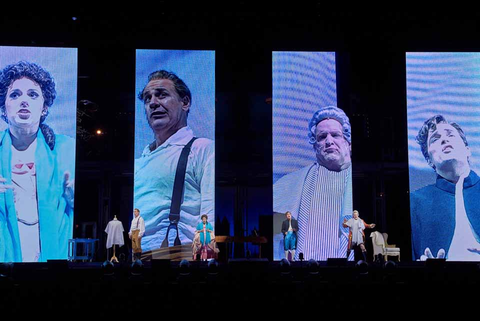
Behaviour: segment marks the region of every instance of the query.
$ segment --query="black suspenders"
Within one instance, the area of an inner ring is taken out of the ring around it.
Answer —
[[[170,210],[169,219],[170,223],[167,229],[166,236],[160,247],[169,247],[168,238],[170,229],[175,226],[177,233],[174,243],[174,246],[181,245],[178,229],[178,224],[180,220],[180,209],[182,197],[184,189],[185,176],[188,158],[192,145],[196,137],[193,137],[189,142],[182,150],[178,163],[176,171],[175,178],[172,195],[172,200]]]

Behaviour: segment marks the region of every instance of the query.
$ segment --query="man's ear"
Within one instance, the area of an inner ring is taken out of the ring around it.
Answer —
[[[191,101],[189,97],[187,96],[186,96],[182,98],[182,105],[183,103],[182,110],[184,110],[186,112],[188,112],[191,104]]]

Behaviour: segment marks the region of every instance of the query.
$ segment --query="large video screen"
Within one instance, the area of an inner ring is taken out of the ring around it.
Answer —
[[[77,83],[77,49],[66,48],[16,47],[0,47],[0,187],[0,262],[44,262],[51,259],[66,259],[68,254],[68,242],[73,236],[74,202],[75,155]]]
[[[343,224],[344,220],[352,218],[351,139],[351,131],[349,119],[343,110],[337,107],[335,52],[273,52],[273,182],[274,238],[274,261],[286,258],[298,260],[300,252],[304,259],[325,260],[329,258],[347,258],[348,230]]]
[[[136,94],[134,194],[134,212],[130,229],[130,234],[140,246],[133,246],[133,255],[144,258],[181,260],[179,259],[207,259],[215,257],[214,231],[215,221],[215,57],[215,51],[179,50],[136,50]]]
[[[413,260],[424,260],[430,258],[445,258],[451,261],[480,261],[480,187],[478,173],[480,113],[480,53],[408,52],[406,56],[408,137],[411,219]]]

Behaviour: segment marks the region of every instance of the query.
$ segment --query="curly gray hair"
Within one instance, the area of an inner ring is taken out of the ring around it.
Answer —
[[[316,140],[315,131],[317,126],[320,121],[327,119],[334,119],[338,121],[342,125],[342,129],[343,135],[346,141],[351,144],[351,126],[348,117],[343,110],[337,107],[333,106],[328,106],[320,108],[317,112],[315,112],[308,125],[308,135],[310,144],[315,144]]]

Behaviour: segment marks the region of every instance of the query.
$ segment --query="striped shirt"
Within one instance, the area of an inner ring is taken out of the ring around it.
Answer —
[[[322,166],[315,164],[308,173],[304,184],[298,217],[299,228],[297,253],[303,253],[306,260],[312,259],[324,261],[330,258],[345,258],[348,244],[348,229],[343,228],[342,223],[344,216],[341,214],[346,212],[343,206],[348,206],[345,202],[348,182],[351,180],[351,167],[339,172],[331,171]]]

